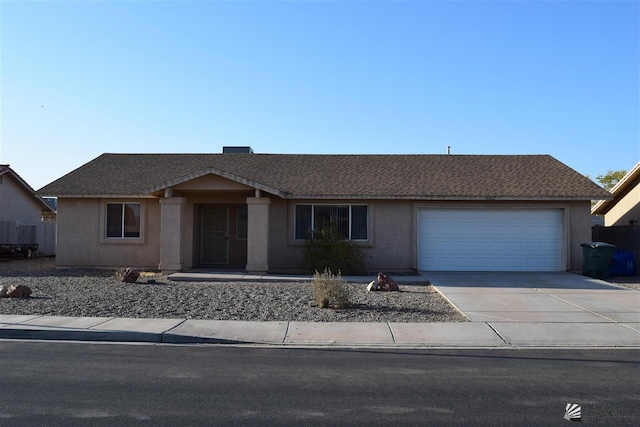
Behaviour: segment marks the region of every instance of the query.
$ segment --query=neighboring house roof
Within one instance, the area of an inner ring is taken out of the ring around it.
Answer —
[[[156,192],[207,174],[215,174],[285,198],[362,199],[480,200],[586,200],[610,198],[610,193],[549,155],[310,155],[288,154],[103,154],[90,162],[42,188],[38,193],[44,196],[77,197],[107,197],[151,195]]]
[[[40,196],[35,194],[35,190],[23,179],[8,165],[0,165],[0,176],[11,176],[18,185],[23,188],[23,190],[36,199],[38,203],[42,206],[43,210],[54,212],[50,205],[43,200]]]
[[[639,185],[640,179],[640,163],[639,161],[610,191],[614,198],[606,200],[602,200],[593,206],[591,213],[593,214],[604,215],[616,205],[634,186]]]

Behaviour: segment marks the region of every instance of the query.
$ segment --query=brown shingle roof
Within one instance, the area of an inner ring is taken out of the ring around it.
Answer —
[[[610,198],[609,193],[572,169],[548,155],[309,155],[287,154],[104,154],[39,190],[39,194],[57,196],[92,196],[145,195],[207,173],[214,173],[273,193],[285,198],[388,198],[461,200],[480,199],[526,200],[565,199],[595,199]]]

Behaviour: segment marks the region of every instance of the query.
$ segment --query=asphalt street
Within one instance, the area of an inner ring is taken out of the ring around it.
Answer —
[[[311,425],[387,426],[392,425],[571,425],[564,417],[567,404],[574,403],[581,407],[581,425],[640,426],[640,354],[639,350],[513,350],[442,350],[308,349],[220,346],[137,345],[16,341],[0,341],[1,376],[0,425],[15,426],[130,425],[157,426],[222,425],[226,426]]]

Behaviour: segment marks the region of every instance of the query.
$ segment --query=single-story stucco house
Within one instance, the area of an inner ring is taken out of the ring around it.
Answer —
[[[58,234],[57,263],[58,267],[137,267],[171,272],[199,268],[241,269],[252,272],[299,272],[305,240],[311,230],[333,222],[346,238],[367,246],[367,267],[373,271],[449,270],[486,271],[561,271],[582,269],[582,243],[591,240],[590,200],[611,198],[610,193],[549,155],[333,155],[253,154],[249,148],[246,153],[196,154],[104,154],[39,190],[40,195],[58,197]]]

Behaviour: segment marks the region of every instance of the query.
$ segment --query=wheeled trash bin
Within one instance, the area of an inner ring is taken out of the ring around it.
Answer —
[[[608,243],[600,242],[591,242],[581,244],[583,251],[583,275],[584,275],[596,278],[605,278],[609,277],[609,271],[611,264],[611,258],[616,250],[616,246]]]

